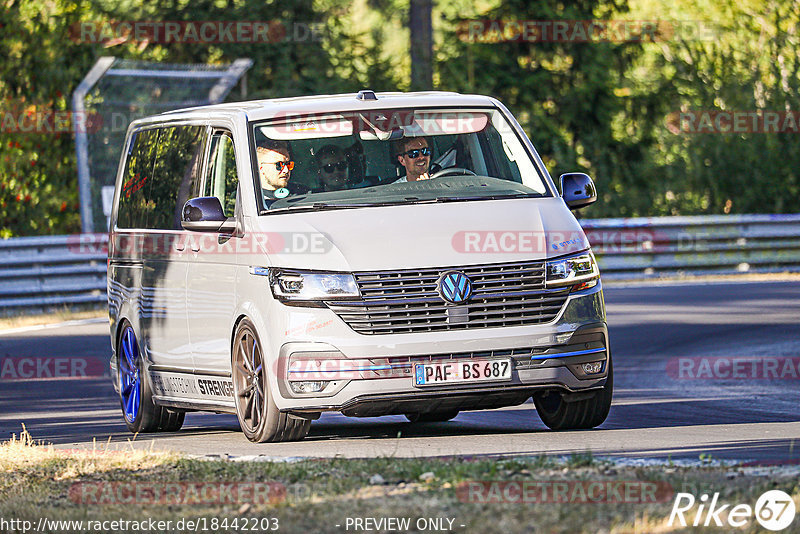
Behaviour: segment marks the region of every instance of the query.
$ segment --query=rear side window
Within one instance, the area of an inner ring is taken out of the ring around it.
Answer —
[[[145,216],[147,211],[145,189],[152,180],[153,165],[157,146],[158,129],[140,131],[134,134],[129,145],[128,156],[123,176],[119,198],[119,205],[117,219],[117,226],[121,228],[145,228]]]
[[[190,197],[198,177],[203,154],[203,144],[205,129],[200,126],[179,126],[160,129],[152,182],[147,190],[148,211],[147,227],[153,229],[166,229],[181,230],[180,217],[183,205]]]
[[[203,151],[204,126],[174,126],[138,132],[132,140],[128,159],[124,173],[117,220],[117,227],[124,228],[172,229],[180,230],[180,214],[183,204],[191,196],[198,178]]]

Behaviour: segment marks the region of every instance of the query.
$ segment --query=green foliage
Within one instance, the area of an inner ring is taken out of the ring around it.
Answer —
[[[584,211],[591,217],[737,213],[800,212],[800,193],[797,173],[800,136],[795,133],[728,133],[698,134],[670,131],[668,120],[682,110],[798,111],[798,41],[800,17],[792,0],[738,3],[731,0],[709,4],[662,2],[588,0],[567,4],[550,0],[501,2],[483,12],[466,17],[481,20],[662,20],[664,30],[675,26],[680,31],[661,33],[656,41],[610,43],[588,42],[499,42],[473,43],[460,41],[454,27],[464,12],[450,12],[450,28],[444,35],[438,61],[440,88],[495,95],[517,115],[552,174],[582,170],[596,178],[601,201]]]
[[[655,119],[650,108],[637,101],[617,96],[616,88],[626,86],[625,74],[641,51],[641,45],[636,43],[538,42],[471,42],[466,39],[450,44],[450,60],[439,64],[442,88],[497,96],[515,113],[551,172],[584,171],[595,177],[599,189],[606,193],[602,203],[606,212],[624,216],[632,213],[625,192],[639,184],[639,169],[648,164],[647,148],[651,141],[648,136],[619,135],[613,130],[617,118],[639,113],[641,122]],[[483,20],[573,20],[613,19],[626,10],[624,3],[589,0],[566,4],[551,0],[539,0],[534,2],[520,1],[505,2],[478,17]],[[592,208],[593,217],[600,210]]]
[[[800,63],[797,56],[800,16],[792,0],[710,1],[581,0],[569,3],[552,0],[440,0],[434,4],[435,89],[489,94],[500,98],[519,119],[554,176],[569,171],[586,171],[596,179],[601,201],[584,211],[590,217],[751,212],[775,213],[800,211],[800,135],[789,133],[687,134],[670,128],[672,118],[681,111],[757,110],[796,111],[800,108]],[[407,0],[230,0],[167,0],[157,3],[103,0],[0,0],[0,201],[0,237],[78,232],[80,228],[73,136],[70,128],[36,133],[18,131],[21,117],[37,119],[70,109],[70,95],[99,56],[173,63],[227,63],[242,56],[254,59],[254,66],[248,73],[248,99],[354,91],[366,87],[376,90],[408,90],[410,74]],[[660,42],[468,42],[459,38],[458,23],[462,20],[639,20],[698,21],[715,32],[710,36],[664,35]],[[121,39],[93,43],[81,42],[75,35],[81,21],[274,21],[285,31],[269,43],[158,43]],[[292,32],[317,27],[316,38],[295,40]],[[241,98],[237,90],[229,98]]]
[[[29,133],[32,124],[45,124],[44,117],[68,110],[69,93],[84,72],[82,64],[91,61],[85,51],[69,40],[66,32],[70,24],[78,20],[80,3],[67,6],[57,0],[50,5],[12,0],[2,0],[0,12],[0,102],[0,237],[22,234],[71,233],[79,229],[77,186],[74,168],[74,146],[68,129],[62,133]]]
[[[708,40],[679,41],[661,56],[655,66],[673,86],[669,100],[671,110],[739,111],[798,112],[800,108],[800,61],[796,55],[800,33],[800,13],[792,1],[770,2],[754,7],[729,1],[718,6],[723,15]],[[673,134],[661,123],[658,145],[665,157],[656,160],[656,168],[673,193],[672,212],[685,212],[689,206],[696,212],[717,213],[791,213],[800,211],[800,181],[797,176],[800,165],[800,139],[798,130],[776,133],[762,132]]]
[[[137,1],[115,2],[107,0],[54,0],[45,4],[27,0],[0,0],[0,79],[1,119],[6,119],[0,131],[0,236],[79,232],[77,177],[73,137],[70,126],[60,132],[24,133],[16,126],[22,116],[69,111],[71,94],[99,56],[112,55],[119,58],[177,63],[226,63],[241,57],[253,58],[254,66],[248,73],[248,98],[265,98],[353,91],[368,86],[378,90],[395,90],[396,84],[390,63],[381,55],[380,44],[364,32],[352,29],[348,23],[352,14],[349,4],[338,0],[316,4],[311,0],[237,0],[232,2],[173,0],[148,5]],[[238,43],[151,43],[122,38],[92,42],[80,41],[81,23],[97,23],[90,35],[100,36],[103,24],[116,21],[270,21],[276,26],[270,42]],[[315,35],[308,33],[312,27],[320,31]],[[237,91],[230,98],[240,98]]]

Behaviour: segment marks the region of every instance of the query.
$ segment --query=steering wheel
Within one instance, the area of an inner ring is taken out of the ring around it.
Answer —
[[[477,176],[476,173],[468,169],[459,167],[449,167],[440,170],[431,175],[430,179],[438,178],[439,177],[454,174],[459,174]]]

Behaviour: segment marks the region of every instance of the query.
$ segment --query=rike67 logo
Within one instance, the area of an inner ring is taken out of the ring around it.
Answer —
[[[771,531],[780,531],[785,529],[793,523],[795,516],[795,505],[791,496],[781,490],[770,490],[760,495],[753,508],[748,504],[739,504],[719,503],[719,492],[715,493],[710,498],[708,494],[702,494],[698,500],[691,493],[678,493],[668,521],[668,526],[678,525],[686,528],[688,523],[695,527],[702,526],[729,527],[739,528],[747,526],[754,517],[761,527]]]

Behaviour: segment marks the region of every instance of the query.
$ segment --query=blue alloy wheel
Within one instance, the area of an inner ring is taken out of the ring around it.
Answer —
[[[145,370],[145,359],[140,350],[134,329],[127,321],[122,327],[122,331],[117,352],[120,401],[126,425],[130,431],[136,433],[166,431],[173,432],[179,430],[184,422],[185,410],[172,409],[154,404],[152,391]]]
[[[132,327],[127,325],[122,335],[121,352],[119,359],[119,376],[121,397],[123,410],[126,420],[130,423],[134,423],[140,410],[142,394],[142,386],[139,369],[139,352],[136,337]]]

